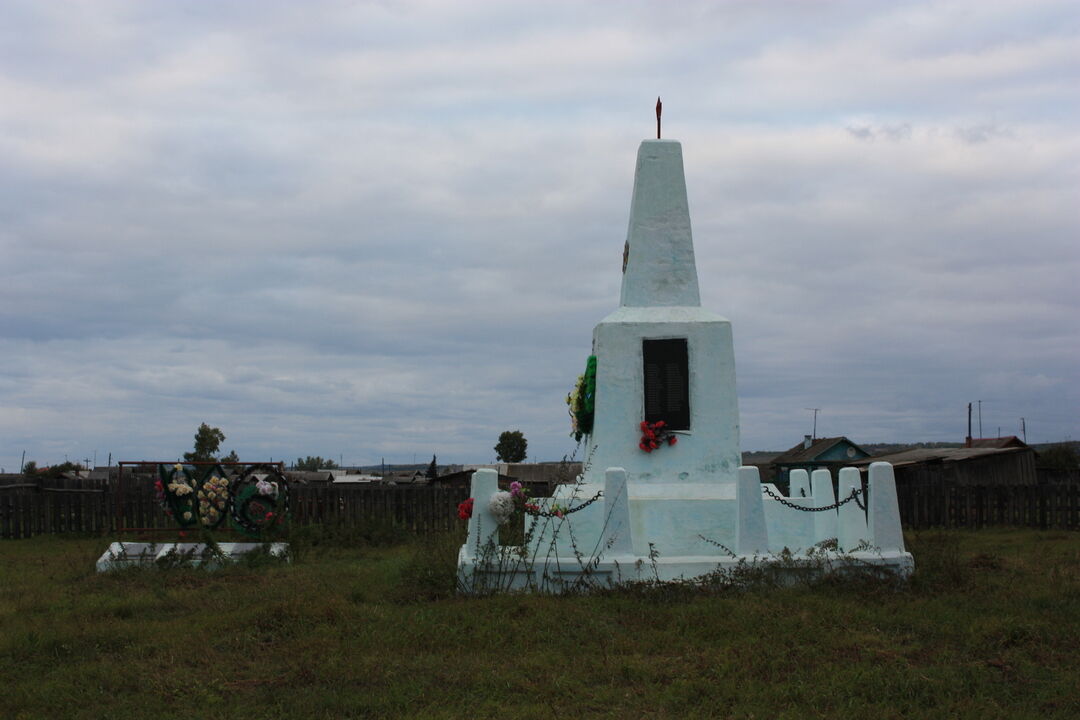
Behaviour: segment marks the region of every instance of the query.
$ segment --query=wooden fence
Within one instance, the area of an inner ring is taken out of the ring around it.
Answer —
[[[932,484],[898,485],[898,499],[903,527],[910,529],[1003,526],[1080,530],[1080,484],[1006,485],[989,486]],[[51,533],[114,533],[123,528],[171,529],[176,527],[162,511],[147,488],[136,486],[121,494],[108,489],[42,487],[36,484],[16,484],[0,487],[0,538],[22,538]],[[460,529],[464,526],[455,513],[458,504],[468,496],[468,488],[292,486],[291,494],[291,514],[294,525],[362,526],[379,523],[419,534]]]
[[[120,532],[122,528],[148,531],[176,529],[175,523],[165,515],[148,488],[135,486],[122,493],[106,489],[51,488],[25,484],[0,487],[0,538],[25,538],[41,534],[73,532],[103,534]],[[457,505],[468,497],[468,488],[292,486],[290,492],[290,514],[293,525],[361,526],[378,524],[420,534],[461,529],[465,524],[457,516]]]
[[[1080,484],[1002,485],[951,485],[930,483],[922,484],[898,485],[897,491],[902,525],[907,529],[944,528],[963,528],[976,529],[988,526],[1013,526],[1046,529],[1080,530]]]

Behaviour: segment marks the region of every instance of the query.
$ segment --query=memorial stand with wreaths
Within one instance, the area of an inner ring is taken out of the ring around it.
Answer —
[[[119,534],[126,537],[113,543],[96,564],[100,571],[135,565],[183,563],[204,564],[224,563],[255,552],[281,557],[287,557],[287,545],[283,539],[288,530],[290,491],[282,463],[122,461],[118,465],[115,526]],[[149,494],[153,499],[157,511],[143,502]]]

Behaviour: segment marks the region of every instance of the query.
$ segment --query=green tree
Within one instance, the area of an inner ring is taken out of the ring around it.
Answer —
[[[323,469],[334,469],[338,468],[338,464],[329,459],[324,459],[319,456],[308,456],[303,459],[298,458],[294,465],[294,469],[300,471],[315,471]]]
[[[60,478],[64,473],[83,470],[83,467],[77,463],[65,461],[66,462],[51,466],[50,466],[46,472],[46,477],[53,479]]]
[[[34,477],[38,474],[38,470],[37,465],[35,461],[31,460],[32,461],[27,461],[23,467],[22,473],[28,477]]]
[[[199,427],[194,437],[194,452],[184,453],[184,460],[188,462],[204,462],[215,461],[221,444],[227,438],[219,428],[211,427],[204,422]]]
[[[522,462],[527,457],[527,441],[520,430],[513,431],[505,431],[500,434],[498,442],[494,448],[497,454],[498,461],[512,463]]]
[[[426,477],[430,480],[435,480],[438,476],[437,463],[436,456],[433,454],[433,458],[428,468],[426,473]]]

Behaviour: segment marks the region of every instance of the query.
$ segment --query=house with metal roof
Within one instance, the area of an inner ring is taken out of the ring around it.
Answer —
[[[783,486],[788,485],[790,470],[803,469],[809,472],[817,468],[838,469],[862,459],[869,458],[870,454],[844,436],[815,439],[806,434],[804,441],[774,458],[772,462],[777,472],[776,480]]]

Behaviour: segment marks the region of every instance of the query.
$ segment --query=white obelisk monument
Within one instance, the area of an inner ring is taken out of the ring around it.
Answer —
[[[538,501],[547,515],[525,515],[527,548],[497,548],[497,519],[489,505],[498,490],[495,471],[477,470],[470,485],[475,504],[467,541],[459,553],[459,576],[464,586],[480,589],[485,583],[547,590],[640,579],[691,578],[745,563],[771,563],[784,550],[813,557],[831,567],[851,561],[884,565],[900,573],[910,572],[914,562],[904,548],[892,467],[882,462],[869,467],[868,492],[863,492],[859,469],[842,469],[837,497],[828,469],[799,480],[799,497],[782,498],[774,486],[761,484],[756,467],[741,467],[732,330],[728,320],[701,307],[680,143],[659,139],[643,141],[638,149],[619,307],[594,327],[592,348],[596,363],[593,423],[584,450],[585,471],[577,483],[557,487],[553,497]],[[660,423],[675,441],[641,447],[642,423]]]

